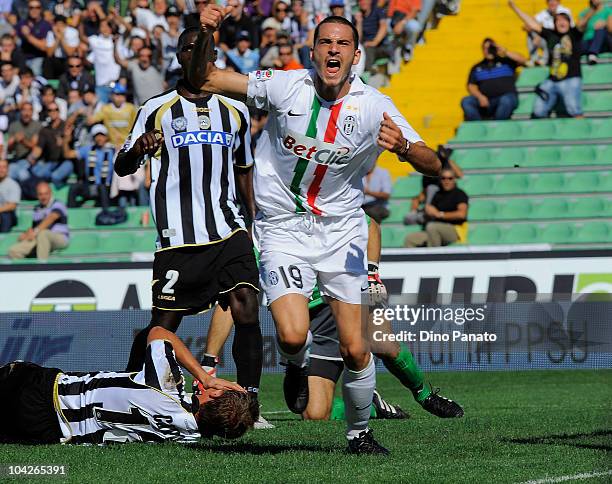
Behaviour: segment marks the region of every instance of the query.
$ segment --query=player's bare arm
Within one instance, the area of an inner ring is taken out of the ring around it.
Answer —
[[[254,194],[253,183],[253,166],[251,166],[246,168],[240,167],[235,168],[236,183],[243,203],[251,220],[253,220],[257,211]]]
[[[198,86],[204,91],[219,94],[224,94],[243,101],[246,96],[248,84],[248,76],[236,72],[224,71],[211,68],[206,76],[204,66],[199,62],[192,62],[189,73],[191,85]],[[232,7],[222,7],[218,5],[210,4],[203,9],[200,15],[200,32],[196,40],[193,54],[196,59],[206,58],[205,55],[211,44],[210,40],[214,31],[218,30],[225,16],[231,11]]]
[[[234,382],[230,382],[219,378],[214,378],[207,374],[189,350],[180,339],[173,333],[161,327],[155,326],[149,333],[147,341],[149,343],[154,340],[161,339],[170,341],[174,349],[177,360],[182,365],[196,378],[203,384],[204,388],[222,390],[234,390],[242,392],[246,392],[241,386]]]
[[[404,137],[401,130],[388,114],[386,111],[383,115],[377,140],[379,146],[397,155],[403,161],[409,162],[418,172],[431,176],[439,176],[442,165],[435,152],[428,147],[422,142],[409,143]]]
[[[137,139],[132,148],[128,150],[121,150],[117,156],[114,166],[115,173],[120,176],[124,176],[132,174],[137,170],[141,163],[144,156],[147,155],[152,156],[159,150],[164,140],[161,130],[155,129],[145,133]]]

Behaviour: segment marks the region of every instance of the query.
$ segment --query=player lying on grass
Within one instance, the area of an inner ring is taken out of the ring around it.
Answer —
[[[310,327],[313,339],[310,351],[310,360],[308,379],[309,397],[306,409],[302,414],[305,419],[314,420],[326,420],[330,418],[336,383],[345,367],[340,353],[337,327],[331,309],[316,288],[309,303]],[[441,418],[463,417],[463,409],[455,402],[442,396],[425,386],[423,373],[406,345],[393,342],[373,343],[373,353],[381,359],[386,368],[411,392],[415,400],[427,411]],[[379,276],[378,270],[381,248],[381,233],[379,224],[370,219],[368,231],[368,240],[367,251],[369,264],[368,291],[372,305],[386,302],[386,289]],[[209,372],[214,370],[219,355],[232,329],[233,321],[230,312],[217,307],[214,312],[207,338],[205,363]],[[378,392],[374,392],[373,403],[376,418],[395,419],[407,418],[407,414],[398,407],[385,402]],[[393,333],[389,320],[375,329],[387,333]]]
[[[363,292],[367,290],[367,228],[363,212],[363,178],[384,150],[390,151],[422,173],[435,176],[440,172],[440,162],[389,99],[351,73],[351,67],[360,61],[359,35],[354,25],[342,17],[330,16],[320,22],[314,32],[311,56],[314,68],[288,71],[261,71],[245,76],[235,72],[216,70],[206,72],[202,64],[192,63],[192,80],[205,91],[239,97],[252,106],[270,112],[267,123],[258,141],[255,156],[254,189],[258,212],[253,228],[260,245],[260,280],[276,325],[279,351],[287,363],[287,376],[283,389],[290,408],[298,412],[304,411],[308,400],[308,355],[312,337],[309,331],[308,300],[317,282],[322,294],[327,296],[337,324],[343,359],[347,369],[344,373],[343,390],[347,404],[346,414],[348,450],[358,454],[389,454],[375,439],[367,424],[376,381],[373,358],[361,331]],[[201,30],[193,53],[203,58],[212,45],[210,39],[231,9],[209,4],[200,13]]]
[[[257,404],[239,384],[208,376],[176,334],[156,326],[149,331],[145,363],[140,372],[64,372],[56,368],[47,368],[25,362],[14,362],[0,367],[0,441],[6,443],[65,443],[156,442],[172,441],[185,443],[197,441],[200,436],[234,438],[240,437],[254,424],[258,414]],[[190,398],[184,391],[184,379],[178,362],[200,381],[205,391]]]

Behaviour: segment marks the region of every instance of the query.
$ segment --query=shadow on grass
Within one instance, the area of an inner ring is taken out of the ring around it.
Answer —
[[[335,453],[341,451],[345,451],[343,447],[331,446],[299,444],[289,444],[285,445],[279,444],[264,444],[258,443],[236,442],[237,443],[218,441],[204,442],[189,445],[188,447],[195,450],[225,454],[232,453],[258,455],[271,455],[280,454],[286,452],[302,451],[326,453]]]
[[[551,435],[538,437],[518,438],[508,439],[510,438],[501,438],[502,442],[506,443],[536,445],[564,445],[587,449],[598,450],[602,450],[606,452],[612,452],[612,429],[604,429],[586,433],[564,434]],[[598,440],[601,442],[587,442],[590,440]]]

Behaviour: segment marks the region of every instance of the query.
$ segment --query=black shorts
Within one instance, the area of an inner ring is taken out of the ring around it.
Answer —
[[[252,244],[246,232],[241,230],[223,241],[203,246],[173,248],[156,252],[153,265],[152,306],[160,310],[179,311],[183,314],[196,314],[209,309],[218,301],[226,309],[228,304],[225,295],[237,287],[248,286],[258,291],[259,277]]]
[[[310,350],[310,355],[309,376],[316,376],[337,382],[344,368],[343,360],[340,353],[336,323],[329,305],[322,304],[310,310],[310,328],[313,338]]]
[[[0,442],[24,443],[29,444],[37,443],[41,444],[58,443],[63,436],[53,401],[53,391],[56,378],[61,369],[54,368],[46,368],[32,363],[22,362],[14,362],[0,367]]]

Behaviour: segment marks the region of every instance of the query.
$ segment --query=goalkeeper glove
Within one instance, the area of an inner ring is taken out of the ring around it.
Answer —
[[[387,301],[387,290],[380,277],[377,264],[370,262],[368,264],[368,304],[371,306],[386,305]]]

